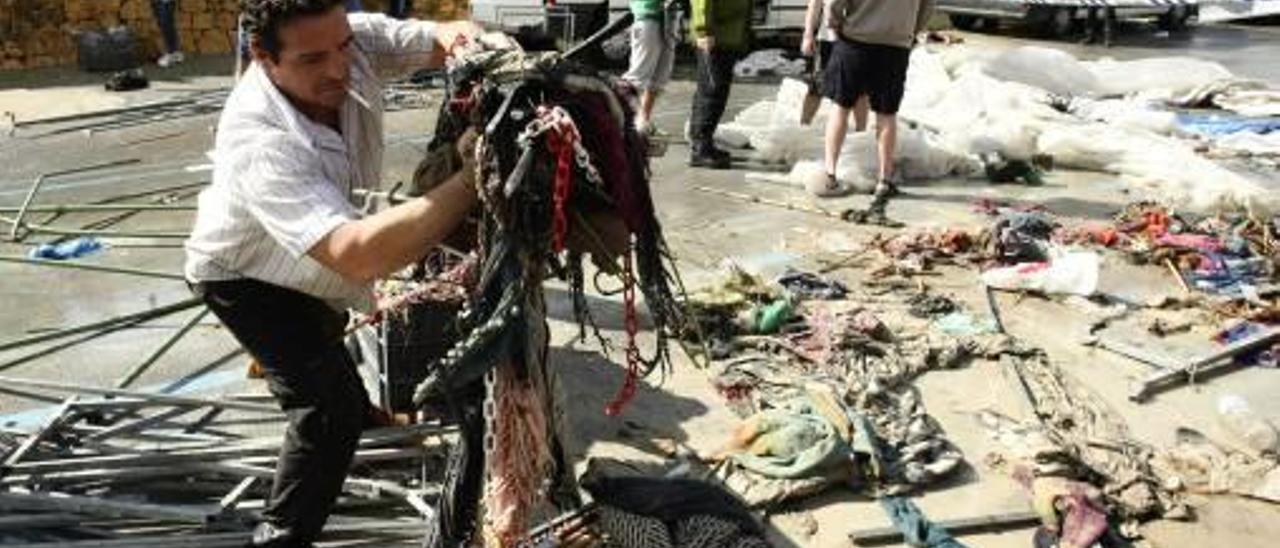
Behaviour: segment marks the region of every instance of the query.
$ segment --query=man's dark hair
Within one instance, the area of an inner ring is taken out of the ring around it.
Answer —
[[[240,0],[241,18],[244,32],[274,59],[278,59],[281,48],[278,30],[288,22],[300,17],[324,14],[336,7],[343,4],[343,0]]]

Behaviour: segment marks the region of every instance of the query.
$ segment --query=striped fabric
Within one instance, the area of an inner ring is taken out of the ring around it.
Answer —
[[[201,193],[194,228],[186,244],[185,276],[192,282],[251,278],[292,289],[323,299],[337,309],[352,308],[368,310],[374,305],[370,287],[345,280],[307,255],[308,250],[335,228],[362,215],[355,205],[354,189],[380,187],[383,150],[383,106],[381,78],[406,74],[426,65],[434,48],[434,22],[400,21],[379,14],[361,13],[348,16],[357,44],[351,67],[351,88],[367,101],[368,107],[349,98],[340,110],[341,133],[310,120],[291,105],[257,64],[252,65],[230,95],[222,112],[212,157],[215,166],[211,186]]]

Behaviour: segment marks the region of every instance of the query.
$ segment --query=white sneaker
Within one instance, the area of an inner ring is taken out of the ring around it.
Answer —
[[[157,61],[157,65],[163,68],[167,68],[177,64],[181,63],[185,60],[183,53],[179,51],[180,52],[174,52],[162,55]]]

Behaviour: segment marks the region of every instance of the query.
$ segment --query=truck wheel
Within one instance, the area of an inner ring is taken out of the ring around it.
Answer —
[[[1054,38],[1063,39],[1071,37],[1076,29],[1076,8],[1057,8],[1051,13],[1046,25],[1047,32]]]
[[[967,31],[972,30],[975,28],[978,18],[972,15],[958,14],[952,13],[954,14],[949,14],[949,20],[954,28]]]
[[[1157,23],[1158,29],[1174,33],[1183,32],[1187,30],[1188,26],[1188,22],[1192,14],[1190,9],[1186,6],[1173,6],[1165,13],[1160,16]]]
[[[1000,19],[996,17],[984,17],[982,21],[981,27],[984,32],[994,32],[999,30],[1000,26]]]

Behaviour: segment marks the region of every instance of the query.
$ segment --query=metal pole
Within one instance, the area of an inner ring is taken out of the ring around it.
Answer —
[[[165,204],[150,204],[124,203],[122,204],[52,204],[31,206],[25,209],[29,213],[58,213],[91,212],[142,211],[193,211],[197,207],[193,205]],[[11,213],[19,211],[20,207],[0,207],[0,212]]]
[[[11,493],[0,493],[0,508],[24,510],[42,509],[60,512],[71,512],[112,517],[139,517],[149,519],[169,519],[204,524],[212,517],[219,513],[219,509],[213,505],[199,507],[172,505],[163,505],[127,502],[94,497],[71,495],[60,493]]]
[[[22,226],[22,220],[25,215],[26,208],[30,206],[31,202],[45,179],[45,174],[39,174],[34,180],[22,204],[19,208],[10,230],[9,237],[9,241],[18,241],[18,232]]]
[[[195,297],[161,307],[141,312],[120,316],[97,322],[30,336],[6,342],[0,344],[0,351],[2,351],[56,339],[80,333],[106,328],[140,319],[143,320],[152,319],[202,305],[202,301]],[[0,261],[5,261],[6,257],[0,256]]]
[[[10,232],[10,241],[17,241],[17,235],[22,226],[22,220],[27,210],[44,181],[48,178],[117,166],[138,163],[141,159],[133,158],[131,159],[119,160],[44,173],[37,175],[30,188],[21,206],[18,210]]]
[[[208,185],[210,181],[199,181],[168,186],[155,189],[124,194],[114,196],[100,201],[94,202],[96,204],[109,204],[117,202],[118,200],[133,199],[164,193],[174,193],[195,187]]]
[[[16,241],[16,229],[20,226],[30,233],[40,233],[73,236],[101,236],[143,238],[161,238],[184,239],[189,236],[189,232],[163,231],[125,231],[102,229],[90,229],[62,228],[38,223],[24,224],[18,219],[11,219],[0,215],[0,222],[12,224],[14,228],[11,231],[11,240]]]
[[[139,377],[201,321],[209,312],[207,306],[194,315],[185,323],[168,339],[149,356],[123,376],[116,384],[116,388],[126,388]]]
[[[40,380],[0,376],[0,384],[75,393],[136,398],[174,405],[223,407],[224,408],[255,412],[279,413],[279,409],[274,406],[232,401],[223,401],[194,397],[159,394],[129,390],[93,387],[89,386],[66,384]]]
[[[113,325],[72,340],[49,347],[18,357],[0,364],[0,372],[4,371],[25,363],[36,360],[115,332],[135,326],[147,320],[147,318],[135,319],[126,322]]]
[[[202,100],[224,99],[230,93],[225,90],[218,90],[206,93],[185,98],[161,101],[119,108],[98,110],[89,112],[30,120],[14,123],[15,127],[25,127],[61,123],[137,112],[142,111],[160,109],[167,109],[195,104]]]
[[[37,446],[44,437],[57,428],[66,420],[68,412],[78,396],[71,396],[62,404],[54,415],[39,429],[26,438],[23,443],[6,456],[0,474],[9,469],[20,461],[26,454]]]
[[[125,422],[112,426],[89,435],[83,438],[87,441],[102,441],[111,437],[129,433],[156,425],[195,411],[198,407],[175,407],[144,418]]]
[[[143,277],[167,279],[172,280],[185,280],[184,275],[164,272],[140,269],[63,261],[40,259],[34,259],[22,256],[8,255],[0,255],[0,262],[4,262],[69,269],[120,274],[125,274]]]

